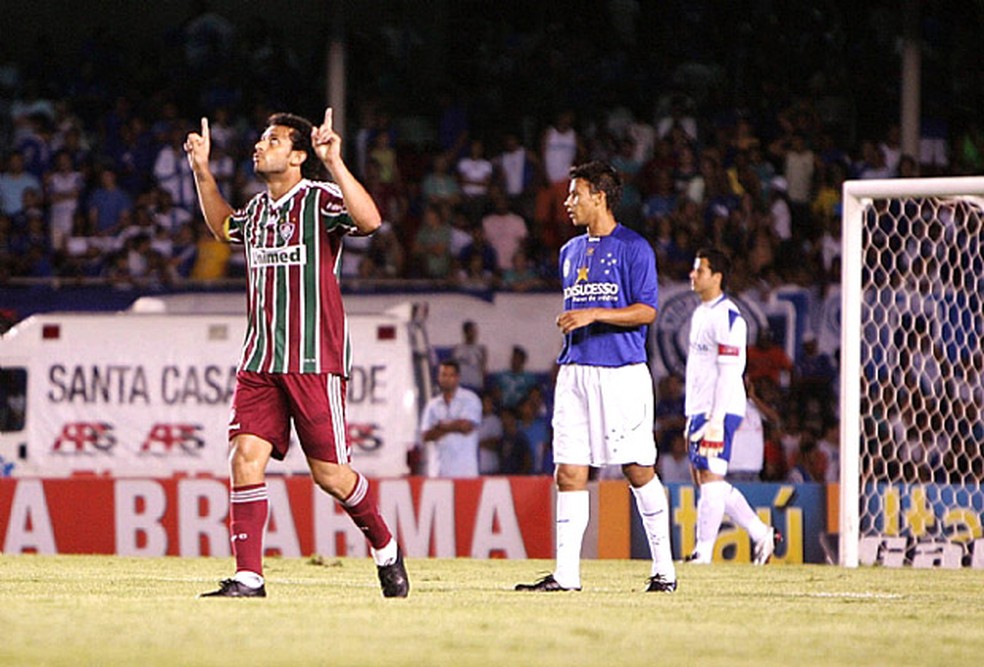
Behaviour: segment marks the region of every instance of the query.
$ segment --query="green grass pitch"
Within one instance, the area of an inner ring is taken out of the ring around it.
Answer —
[[[413,590],[407,600],[382,600],[370,559],[266,559],[267,599],[197,599],[233,570],[231,559],[141,559],[106,556],[0,556],[0,665],[409,665],[564,665],[891,665],[972,665],[984,659],[984,572],[871,568],[851,570],[827,566],[678,565],[680,588],[675,594],[645,594],[647,561],[584,561],[582,593],[514,593],[512,585],[550,572],[552,561],[407,560]]]

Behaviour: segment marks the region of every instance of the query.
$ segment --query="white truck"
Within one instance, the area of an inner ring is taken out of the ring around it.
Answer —
[[[64,477],[83,474],[144,477],[227,475],[227,421],[246,318],[241,314],[202,313],[201,300],[192,299],[179,315],[165,301],[141,299],[129,312],[108,314],[59,312],[30,316],[0,337],[0,400],[6,408],[0,418],[0,476],[29,477]],[[430,358],[424,325],[426,308],[405,303],[378,313],[349,313],[349,327],[356,353],[347,393],[348,426],[355,467],[371,477],[394,477],[408,474],[407,453],[414,446],[421,407],[430,395]],[[284,464],[272,463],[270,472],[307,472],[306,461],[294,445]]]

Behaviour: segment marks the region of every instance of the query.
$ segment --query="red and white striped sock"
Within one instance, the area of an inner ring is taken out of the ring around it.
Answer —
[[[262,577],[263,571],[262,563],[264,536],[269,514],[269,503],[266,483],[231,488],[230,501],[230,528],[232,548],[236,560],[237,572],[250,572]]]
[[[379,513],[377,505],[369,493],[369,482],[361,473],[357,473],[358,477],[355,486],[350,494],[341,504],[357,526],[362,530],[371,546],[378,551],[389,544],[392,539],[392,534]]]

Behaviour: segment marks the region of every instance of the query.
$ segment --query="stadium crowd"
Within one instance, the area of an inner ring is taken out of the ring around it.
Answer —
[[[556,288],[556,253],[573,231],[563,206],[569,166],[585,159],[607,159],[620,171],[626,187],[616,218],[652,241],[662,281],[686,281],[696,247],[710,244],[727,249],[736,260],[731,289],[769,291],[790,283],[822,292],[839,281],[841,183],[846,179],[977,173],[984,167],[984,135],[974,123],[939,120],[948,97],[940,93],[926,112],[919,155],[902,155],[895,109],[881,103],[861,114],[857,92],[897,100],[885,81],[897,80],[898,61],[890,52],[890,29],[860,41],[845,17],[800,25],[795,41],[776,27],[775,19],[751,11],[731,34],[701,21],[720,10],[699,2],[654,9],[632,2],[640,11],[604,13],[604,31],[575,17],[568,23],[546,21],[536,33],[499,20],[473,18],[465,30],[449,30],[443,47],[456,56],[440,80],[412,69],[419,36],[385,13],[371,32],[351,35],[352,93],[346,151],[384,216],[384,227],[371,238],[347,238],[342,275],[349,291],[423,283],[437,289],[526,291]],[[252,174],[251,149],[267,115],[284,108],[317,110],[318,72],[323,52],[304,57],[265,22],[238,24],[217,13],[204,10],[164,37],[158,48],[126,54],[111,32],[94,32],[65,67],[56,68],[43,58],[0,61],[0,284],[99,282],[111,289],[164,289],[243,277],[245,258],[209,237],[196,206],[193,177],[180,144],[204,114],[211,120],[213,170],[228,201],[239,206],[264,187]],[[765,340],[749,344],[749,379],[766,412],[783,414],[782,428],[766,429],[764,479],[830,478],[837,423],[831,410],[836,361],[808,351],[756,375],[754,350],[769,346]],[[487,413],[501,421],[500,431],[544,439],[547,408],[543,383],[507,404],[496,384],[485,384]],[[548,470],[543,449],[532,448],[530,456],[496,457],[523,472]],[[675,457],[675,426],[660,435],[665,461]],[[664,380],[659,398],[667,415],[678,398]],[[890,22],[872,10],[871,21]]]

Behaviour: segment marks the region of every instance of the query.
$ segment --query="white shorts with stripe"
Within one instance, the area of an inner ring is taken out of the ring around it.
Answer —
[[[619,367],[608,367],[567,364],[561,367],[556,381],[553,421],[553,454],[555,463],[561,463],[599,467],[607,465],[635,463],[641,465],[654,465],[657,452],[653,433],[654,419],[654,394],[650,371],[646,364],[635,364]]]

